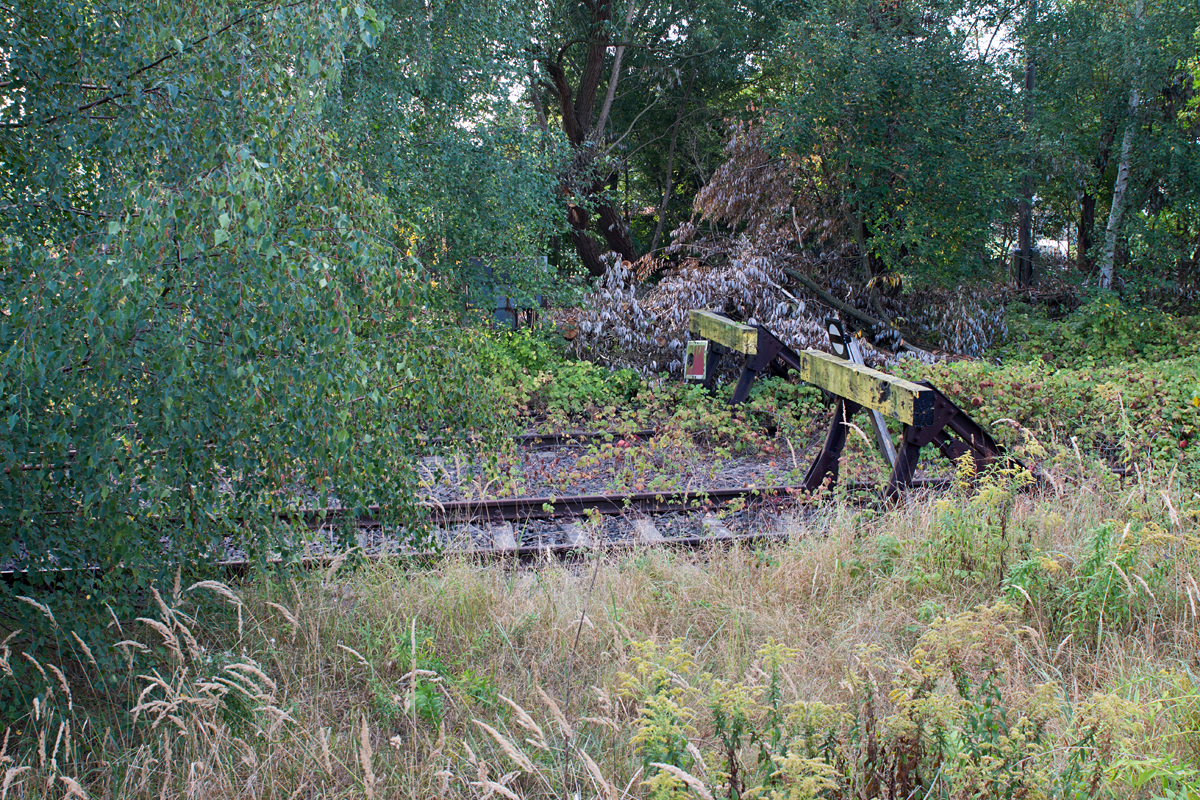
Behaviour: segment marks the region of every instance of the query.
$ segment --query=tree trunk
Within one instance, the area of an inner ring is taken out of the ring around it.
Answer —
[[[596,129],[599,135],[603,135],[615,96],[616,88],[619,81],[622,60],[627,46],[622,41],[616,48],[611,74],[599,119],[596,125]],[[622,40],[628,37],[628,33],[637,7],[635,3],[631,2],[626,13],[624,34]]]
[[[558,104],[564,133],[575,149],[575,156],[562,181],[562,193],[565,197],[578,196],[588,199],[591,212],[581,206],[569,205],[568,212],[572,240],[582,262],[592,277],[603,276],[605,269],[604,252],[616,252],[625,260],[636,261],[638,257],[627,225],[612,202],[601,195],[609,181],[592,177],[602,154],[608,120],[621,72],[621,65],[630,26],[637,8],[636,4],[631,4],[624,18],[626,30],[618,43],[600,114],[596,115],[596,103],[610,41],[612,0],[591,0],[581,5],[592,13],[586,42],[571,41],[554,57],[545,57],[542,63],[552,83],[551,90]],[[573,44],[587,44],[586,57],[580,70],[577,90],[573,92],[562,63],[566,52]],[[596,222],[603,244],[594,237],[591,225]]]
[[[1084,179],[1080,195],[1080,215],[1077,234],[1077,267],[1081,272],[1088,273],[1096,266],[1096,255],[1092,249],[1094,244],[1093,235],[1095,223],[1095,214],[1096,198],[1091,188],[1092,181]],[[1103,130],[1097,155],[1093,160],[1094,178],[1097,182],[1101,180],[1107,168],[1116,131],[1116,120],[1112,120]]]
[[[599,277],[604,275],[606,268],[598,243],[586,231],[573,228],[570,232],[570,237],[583,264],[591,277]]]
[[[844,207],[843,212],[847,225],[856,243],[864,284],[869,283],[873,275],[868,248],[868,233],[865,225],[860,216],[854,210]]]
[[[1023,196],[1019,204],[1019,243],[1020,253],[1017,280],[1018,286],[1024,288],[1031,286],[1033,278],[1032,204],[1034,191],[1032,171],[1032,156],[1027,156],[1026,173],[1023,179]],[[1025,122],[1028,130],[1032,126],[1034,108],[1033,97],[1035,78],[1034,54],[1031,47],[1027,54],[1024,85],[1025,99]],[[1031,0],[1029,14],[1036,19],[1036,0]]]
[[[1106,228],[1105,245],[1100,262],[1099,287],[1106,289],[1111,288],[1113,281],[1115,252],[1125,206],[1125,196],[1128,184],[1131,160],[1140,104],[1139,82],[1141,69],[1141,57],[1139,52],[1135,57],[1135,67],[1132,75],[1127,125],[1123,138],[1118,172],[1114,186],[1112,202],[1108,223]],[[1134,13],[1134,24],[1140,29],[1143,16],[1143,0],[1137,0]],[[1137,49],[1140,45],[1140,35],[1135,35],[1133,45]]]
[[[666,211],[670,195],[673,188],[673,168],[678,132],[690,98],[696,71],[693,66],[686,89],[671,131],[663,195],[658,211],[656,227],[652,240],[650,250],[651,255],[657,251],[664,225]]]
[[[1016,279],[1019,287],[1026,288],[1032,285],[1033,261],[1032,230],[1032,206],[1033,184],[1032,177],[1027,174],[1023,179],[1023,196],[1018,204],[1019,222],[1019,232],[1018,241],[1019,253]]]
[[[1105,244],[1100,263],[1099,286],[1106,289],[1111,288],[1114,274],[1114,265],[1116,245],[1123,217],[1136,124],[1136,113],[1139,102],[1139,93],[1136,87],[1131,90],[1130,101],[1130,119],[1123,138],[1119,168],[1113,190],[1112,204],[1106,229]]]
[[[540,96],[536,80],[531,71],[529,75],[530,80],[531,90],[530,94],[540,129],[545,133],[548,129],[548,120]]]
[[[631,238],[628,228],[611,202],[601,202],[596,207],[600,231],[611,251],[618,252],[626,261],[636,261],[638,257]]]
[[[588,53],[574,106],[574,115],[580,135],[586,138],[590,131],[596,95],[601,77],[609,40],[606,32],[611,12],[610,0],[596,0],[593,7],[592,26],[593,32],[588,43]]]
[[[1077,251],[1076,258],[1077,268],[1082,272],[1089,272],[1095,261],[1094,254],[1089,252],[1093,246],[1092,233],[1095,222],[1095,210],[1096,200],[1095,196],[1085,189],[1082,193],[1080,200],[1080,214],[1077,231]]]
[[[605,274],[606,266],[603,261],[603,253],[598,243],[588,232],[591,221],[591,216],[587,209],[580,206],[570,205],[568,209],[568,221],[571,226],[570,236],[582,263],[592,277],[599,277]]]

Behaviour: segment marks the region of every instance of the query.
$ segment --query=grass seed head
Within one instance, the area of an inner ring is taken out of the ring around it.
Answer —
[[[488,733],[499,746],[504,754],[508,756],[511,760],[528,773],[534,773],[536,770],[529,758],[510,740],[493,727],[475,718],[474,723]]]

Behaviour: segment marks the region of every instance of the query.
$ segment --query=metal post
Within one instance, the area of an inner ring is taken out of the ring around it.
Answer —
[[[854,336],[847,334],[840,321],[835,318],[827,318],[825,322],[830,339],[833,354],[853,363],[865,366],[863,355]],[[869,415],[879,449],[890,470],[895,467],[897,456],[887,428],[886,421],[881,413],[875,410],[870,410]]]

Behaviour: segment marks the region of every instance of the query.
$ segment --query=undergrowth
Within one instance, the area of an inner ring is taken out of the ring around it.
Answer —
[[[949,361],[930,365],[904,358],[889,369],[901,377],[930,380],[1007,446],[1027,450],[1031,436],[1045,452],[1038,457],[1063,472],[1094,458],[1127,470],[1179,471],[1181,482],[1200,484],[1200,318],[1177,318],[1161,312],[1124,306],[1118,299],[1100,297],[1062,320],[1051,320],[1029,308],[1013,311],[1013,342],[997,353],[1003,360]],[[725,446],[732,455],[792,456],[812,444],[827,422],[828,411],[819,391],[792,378],[757,381],[748,404],[734,409],[727,405],[732,386],[726,383],[710,397],[693,384],[662,379],[645,381],[629,370],[610,371],[592,363],[570,360],[552,333],[526,330],[483,339],[482,352],[505,406],[513,408],[519,426],[542,431],[671,429],[693,437],[698,444]]]
[[[561,337],[549,328],[531,327],[515,331],[481,332],[476,340],[476,355],[482,371],[489,379],[489,388],[497,394],[498,408],[504,413],[547,415],[566,421],[608,406],[623,405],[639,392],[641,380],[633,370],[610,371],[591,362],[567,358]]]
[[[895,368],[896,374],[915,379],[928,379],[1003,443],[1020,444],[1031,434],[1052,451],[1048,457],[1066,469],[1069,462],[1098,457],[1118,468],[1181,472],[1181,480],[1200,482],[1200,356],[1157,362],[1146,362],[1110,367],[1055,368],[1039,361],[998,366],[984,362],[944,362],[929,366],[906,360]]]
[[[1115,295],[1098,297],[1063,319],[1052,320],[1028,306],[1015,309],[1010,320],[1013,336],[994,359],[923,364],[912,359],[902,359],[892,370],[905,377],[929,380],[1004,443],[1020,447],[1028,444],[1032,435],[1046,450],[1045,458],[1066,471],[1071,461],[1098,458],[1111,466],[1133,471],[1152,469],[1165,474],[1174,472],[1183,484],[1200,485],[1200,318],[1175,317],[1161,311],[1124,305]]]
[[[828,497],[793,521],[786,544],[689,556],[655,551],[594,560],[585,567],[483,568],[453,556],[429,571],[342,559],[320,574],[259,576],[239,587],[213,581],[152,587],[136,615],[105,619],[111,639],[102,649],[59,627],[48,595],[21,600],[50,623],[56,638],[26,652],[17,631],[4,630],[0,653],[3,693],[22,704],[5,708],[0,800],[10,797],[400,797],[907,798],[1138,797],[1200,799],[1200,585],[1200,360],[1183,321],[1100,305],[1027,336],[1028,351],[1005,362],[900,363],[895,372],[933,381],[1025,462],[977,475],[964,462],[949,497],[910,500],[900,508],[851,507]],[[480,340],[481,359],[522,426],[544,429],[660,429],[659,450],[645,455],[682,468],[701,446],[726,457],[765,455],[804,470],[798,455],[819,438],[827,418],[819,391],[787,380],[760,381],[746,405],[730,410],[727,385],[711,395],[683,383],[651,382],[567,358],[552,336],[524,331]],[[594,456],[645,466],[618,441],[597,443]],[[1083,336],[1099,340],[1092,359],[1067,355]],[[846,454],[860,457],[870,445],[852,435]]]
[[[1158,309],[1124,301],[1112,293],[1103,293],[1092,298],[1070,314],[1060,319],[1051,319],[1043,309],[1018,303],[1010,305],[1008,314],[1010,331],[1006,342],[996,349],[996,355],[1007,363],[1039,360],[1057,368],[1112,367],[1138,361],[1159,361],[1200,356],[1200,317],[1180,317]]]
[[[1200,795],[1200,640],[1199,636],[1200,501],[1154,473],[1123,484],[1086,472],[1064,491],[1029,491],[1018,474],[966,475],[951,497],[911,500],[893,511],[828,503],[792,523],[787,543],[690,555],[652,550],[577,566],[481,567],[454,556],[430,570],[341,560],[320,573],[255,579],[239,587],[213,582],[155,588],[139,619],[111,619],[111,648],[130,657],[115,689],[99,680],[92,651],[76,649],[73,660],[0,648],[0,668],[34,658],[39,685],[23,687],[30,706],[6,724],[2,797],[373,797],[943,798],[1094,797],[1195,798]]]

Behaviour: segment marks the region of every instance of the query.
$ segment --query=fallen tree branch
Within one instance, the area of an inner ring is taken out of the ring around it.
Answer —
[[[814,293],[821,300],[832,307],[854,318],[860,322],[877,329],[889,329],[899,331],[894,325],[878,320],[838,299],[828,292],[822,289],[813,281],[803,274],[790,269],[784,269],[785,275],[801,284]],[[906,350],[922,357],[932,360],[936,359],[935,355],[906,341],[901,336],[897,350]]]
[[[784,272],[787,276],[800,283],[814,293],[820,299],[827,304],[858,320],[862,323],[877,328],[891,328],[892,326],[874,318],[869,315],[838,299],[828,292],[821,288],[813,281],[803,274],[790,269],[785,269]]]

